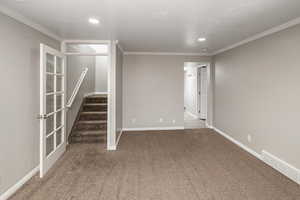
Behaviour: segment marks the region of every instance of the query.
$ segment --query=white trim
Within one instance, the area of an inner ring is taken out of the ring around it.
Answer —
[[[205,124],[205,126],[210,129],[214,129],[213,126],[210,126],[207,121],[206,119]]]
[[[240,147],[260,160],[262,160],[262,156],[258,153],[248,147],[240,142],[236,140],[232,137],[227,134],[219,129],[218,129],[214,127],[213,126],[213,130],[214,130],[218,133],[223,136],[227,139],[229,140]]]
[[[108,56],[108,53],[87,53],[73,52],[64,52],[65,55],[70,56]]]
[[[39,171],[39,166],[36,167],[29,172],[15,184],[11,187],[5,192],[0,196],[0,200],[6,200],[10,197],[19,189]]]
[[[300,185],[300,169],[298,169],[292,165],[267,152],[263,150],[261,155],[240,142],[236,140],[230,136],[219,129],[212,127],[215,131],[243,149],[257,158],[270,166],[287,177],[294,181]]]
[[[115,114],[116,116],[115,109],[115,70],[116,48],[115,44],[112,40],[109,44],[109,61],[107,73],[108,80],[108,99],[107,104],[108,102],[107,108],[108,112],[107,113],[107,150],[116,150],[115,137]]]
[[[74,56],[110,56],[109,49],[108,47],[108,53],[91,53],[73,52],[66,52],[66,43],[85,44],[105,44],[109,46],[110,44],[110,40],[81,40],[72,39],[68,40],[63,40],[61,43],[61,50],[65,55]]]
[[[179,56],[210,56],[210,54],[204,53],[200,54],[202,53],[190,53],[174,52],[136,52],[126,51],[125,50],[124,55],[162,55]]]
[[[108,151],[115,151],[117,149],[116,145],[108,145],[107,148]]]
[[[261,33],[255,35],[239,42],[224,48],[218,50],[212,53],[213,56],[229,50],[237,47],[259,39],[264,37],[275,33],[286,29],[296,25],[300,24],[300,17],[299,17],[281,25],[274,27],[268,30]]]
[[[122,132],[127,131],[147,131],[154,130],[152,131],[159,130],[184,130],[184,126],[176,126],[172,127],[149,127],[133,128],[125,128],[121,129],[124,131]]]
[[[110,40],[82,40],[72,39],[69,39],[61,41],[65,44],[66,43],[75,43],[90,44],[108,44],[108,45],[110,44]]]
[[[295,167],[292,165],[264,150],[262,152],[262,160],[267,164],[287,177],[299,184],[300,184],[300,170]]]
[[[59,41],[62,41],[62,38],[48,29],[41,25],[36,23],[24,16],[15,12],[8,8],[1,5],[0,6],[0,12],[1,12],[6,15],[34,29],[50,37]]]

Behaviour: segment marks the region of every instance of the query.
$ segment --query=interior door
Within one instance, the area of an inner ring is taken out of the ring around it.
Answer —
[[[40,177],[42,178],[46,173],[60,157],[64,152],[66,148],[65,127],[66,122],[65,105],[66,100],[65,89],[66,78],[65,59],[64,55],[60,52],[41,43],[40,48],[40,116],[39,114],[40,122]]]
[[[201,67],[197,68],[197,109],[198,117],[201,118],[201,68],[199,68]]]
[[[201,67],[200,69],[201,73],[200,82],[200,91],[201,89],[200,96],[200,118],[203,119],[207,119],[207,68],[205,67]]]

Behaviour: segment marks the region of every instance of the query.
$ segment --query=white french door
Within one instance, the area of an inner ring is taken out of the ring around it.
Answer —
[[[40,121],[40,177],[42,178],[46,173],[60,157],[64,152],[66,148],[65,128],[66,120],[66,112],[65,107],[66,97],[65,93],[66,77],[65,56],[60,52],[41,43],[40,48],[40,113],[39,117]]]

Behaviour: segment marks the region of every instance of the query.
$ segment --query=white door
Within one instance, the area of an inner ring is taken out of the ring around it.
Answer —
[[[201,67],[197,68],[197,108],[198,118],[201,118],[201,68],[199,68]]]
[[[65,76],[66,72],[65,65],[65,58],[62,53],[41,43],[40,48],[40,120],[40,177],[43,177],[46,173],[60,157],[64,152],[66,148],[65,127],[66,118],[65,111],[65,97],[66,99],[65,90],[65,83],[66,78]]]
[[[200,67],[200,74],[201,72],[200,79],[200,118],[203,119],[207,119],[207,69],[206,67],[202,67],[201,69]]]

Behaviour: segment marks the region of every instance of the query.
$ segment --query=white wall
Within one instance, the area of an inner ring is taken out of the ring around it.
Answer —
[[[80,76],[84,69],[87,68],[89,69],[83,82],[80,88],[72,106],[69,110],[68,108],[67,117],[67,135],[69,135],[81,105],[83,100],[84,95],[95,91],[95,67],[96,63],[95,56],[75,56],[71,55],[73,56],[67,56],[67,99],[68,101],[71,96],[73,91]]]
[[[186,111],[196,116],[198,116],[198,111],[197,107],[198,105],[197,101],[198,101],[197,93],[198,89],[197,84],[198,86],[197,72],[197,68],[195,67],[186,67],[186,70],[184,74],[184,106],[186,109]]]
[[[39,32],[0,13],[0,65],[1,72],[0,77],[1,82],[0,87],[0,91],[2,95],[0,99],[0,108],[1,112],[0,119],[1,123],[0,146],[0,195],[16,183],[39,164],[39,120],[36,119],[39,112],[39,82],[40,70],[39,59],[40,43],[43,43],[54,48],[59,49],[60,43],[57,41]]]
[[[96,59],[95,68],[95,92],[107,92],[108,75],[107,74],[108,63],[108,56],[98,56],[94,59]]]
[[[184,110],[184,62],[210,62],[210,57],[163,55],[124,55],[123,82],[123,126],[126,128],[138,128],[161,127],[184,127],[184,122],[183,116]],[[160,122],[160,118],[163,118],[164,122]],[[172,123],[174,119],[176,123]]]
[[[300,25],[288,29],[255,41],[218,55],[214,58],[215,62],[215,101],[214,126],[230,135],[232,137],[259,153],[264,149],[270,153],[282,159],[300,169],[300,136],[299,132],[300,94],[299,85],[300,87],[300,44]],[[252,134],[252,143],[247,142],[247,134]]]

